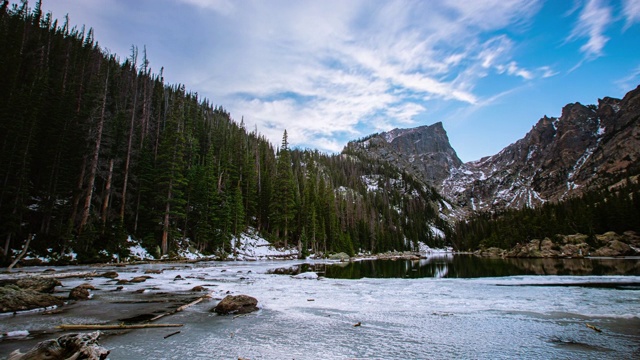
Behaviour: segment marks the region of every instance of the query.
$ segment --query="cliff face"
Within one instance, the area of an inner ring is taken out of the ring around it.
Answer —
[[[444,180],[440,189],[444,195],[467,210],[483,210],[529,206],[536,206],[547,201],[557,201],[595,186],[605,185],[622,176],[636,174],[640,171],[640,124],[640,87],[628,93],[622,100],[607,97],[599,101],[598,105],[567,104],[559,118],[543,117],[524,138],[510,145],[495,155],[464,164],[451,172],[451,176]]]
[[[474,210],[496,210],[506,208],[534,207],[548,201],[557,201],[595,186],[605,186],[622,177],[640,173],[640,90],[640,86],[620,100],[608,97],[599,100],[597,105],[567,104],[559,118],[542,117],[523,138],[504,148],[498,154],[463,164],[449,143],[446,133],[441,123],[412,129],[396,129],[389,132],[375,135],[365,140],[350,143],[346,148],[369,158],[388,162],[402,171],[410,172],[438,190],[446,198],[461,209],[460,216]]]
[[[455,151],[451,146],[447,135],[441,122],[435,124],[409,129],[397,129],[374,135],[362,141],[353,141],[348,144],[345,152],[353,152],[370,159],[387,162],[401,170],[416,176],[429,185],[436,187],[449,177],[452,169],[457,169],[462,163]]]

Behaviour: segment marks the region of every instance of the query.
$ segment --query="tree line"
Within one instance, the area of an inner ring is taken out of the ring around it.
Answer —
[[[275,147],[255,129],[247,130],[243,121],[236,122],[226,110],[180,85],[164,83],[162,68],[154,74],[145,50],[134,46],[125,60],[100,48],[91,29],[71,27],[67,16],[62,23],[41,11],[41,0],[31,10],[26,0],[11,6],[3,0],[0,10],[0,218],[0,255],[3,263],[9,262],[13,251],[22,248],[27,240],[32,238],[31,247],[38,253],[62,253],[72,248],[83,261],[103,261],[105,254],[127,255],[127,236],[132,235],[159,256],[175,253],[178,248],[189,246],[208,254],[233,252],[230,240],[251,228],[271,241],[286,246],[298,246],[301,252],[343,252],[402,250],[414,248],[419,240],[435,247],[443,242],[429,231],[434,224],[448,231],[438,214],[439,197],[435,191],[407,174],[399,174],[387,165],[367,162],[350,155],[328,155],[312,150],[290,149],[286,130],[280,146]],[[368,188],[363,179],[377,179],[376,189]]]
[[[555,203],[548,202],[536,208],[511,209],[498,212],[483,212],[475,214],[466,220],[457,222],[450,238],[455,248],[459,250],[475,250],[479,248],[497,247],[509,250],[518,243],[523,243],[534,239],[553,238],[557,235],[570,235],[579,233],[589,235],[589,241],[595,241],[595,234],[602,234],[609,231],[614,231],[620,234],[626,231],[640,232],[640,184],[636,176],[630,176],[618,182],[618,186],[611,186],[589,191],[578,197],[574,197]]]

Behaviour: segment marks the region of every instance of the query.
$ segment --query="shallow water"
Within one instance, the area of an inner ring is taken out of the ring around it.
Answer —
[[[208,284],[215,298],[220,299],[228,293],[252,295],[259,300],[260,311],[240,317],[216,315],[208,311],[218,302],[214,299],[189,308],[183,312],[165,318],[159,322],[186,324],[178,329],[147,329],[131,331],[123,335],[105,335],[101,340],[102,345],[112,350],[110,359],[263,359],[434,358],[550,358],[563,359],[586,358],[613,359],[640,358],[640,290],[634,286],[603,287],[584,284],[631,284],[640,282],[640,276],[518,276],[471,278],[362,278],[357,280],[324,278],[320,280],[295,279],[286,275],[268,274],[269,269],[293,267],[295,262],[258,262],[254,263],[205,263],[169,270],[141,284],[130,285],[124,291],[155,288],[136,297],[154,299],[164,292],[178,292],[188,298],[190,287]],[[0,319],[0,331],[38,329],[44,315],[33,314]],[[96,292],[95,299],[82,305],[85,311],[98,305],[102,312],[118,311],[110,288],[115,286],[104,279],[102,290]],[[117,269],[124,278],[138,275],[149,267],[172,268],[168,265],[144,265]],[[0,353],[17,348],[27,349],[30,341],[0,343]],[[58,321],[81,321],[84,311],[59,315]],[[94,314],[86,322],[98,322],[101,316]],[[188,278],[183,281],[172,281],[177,274]],[[600,334],[585,325],[591,324],[601,329]],[[164,340],[163,337],[176,331],[181,332]]]

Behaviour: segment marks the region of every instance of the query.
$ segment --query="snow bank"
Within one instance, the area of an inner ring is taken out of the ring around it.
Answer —
[[[419,251],[421,255],[442,254],[453,253],[453,248],[451,247],[439,248],[432,248],[430,247],[426,244],[422,242],[419,242]]]
[[[155,259],[137,240],[135,240],[129,235],[127,239],[127,243],[129,244],[129,249],[130,255],[127,260],[142,260]]]
[[[231,243],[232,248],[236,249],[235,254],[230,254],[228,259],[241,260],[267,260],[279,258],[297,258],[298,253],[296,249],[277,249],[271,245],[268,241],[258,235],[254,229],[250,229],[246,232],[237,237],[232,238]]]

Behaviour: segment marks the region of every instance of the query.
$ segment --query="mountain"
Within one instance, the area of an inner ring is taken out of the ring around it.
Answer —
[[[534,207],[549,201],[555,202],[582,193],[587,190],[611,184],[620,179],[640,172],[640,86],[620,99],[606,97],[598,101],[597,105],[568,104],[563,109],[560,118],[543,116],[523,138],[506,147],[498,154],[462,164],[449,142],[441,123],[412,129],[394,130],[349,143],[344,151],[348,153],[358,153],[371,159],[388,161],[402,171],[412,173],[435,188],[458,209],[456,217],[462,217],[471,212],[481,210],[497,210],[511,208]]]
[[[421,179],[428,185],[437,187],[446,179],[450,177],[452,171],[458,168],[463,164],[450,144],[442,123],[439,122],[429,126],[423,126],[411,129],[395,129],[390,131],[372,135],[364,139],[349,142],[344,151],[346,153],[355,153],[364,154],[367,158],[387,162],[394,165],[402,171],[409,173]]]

